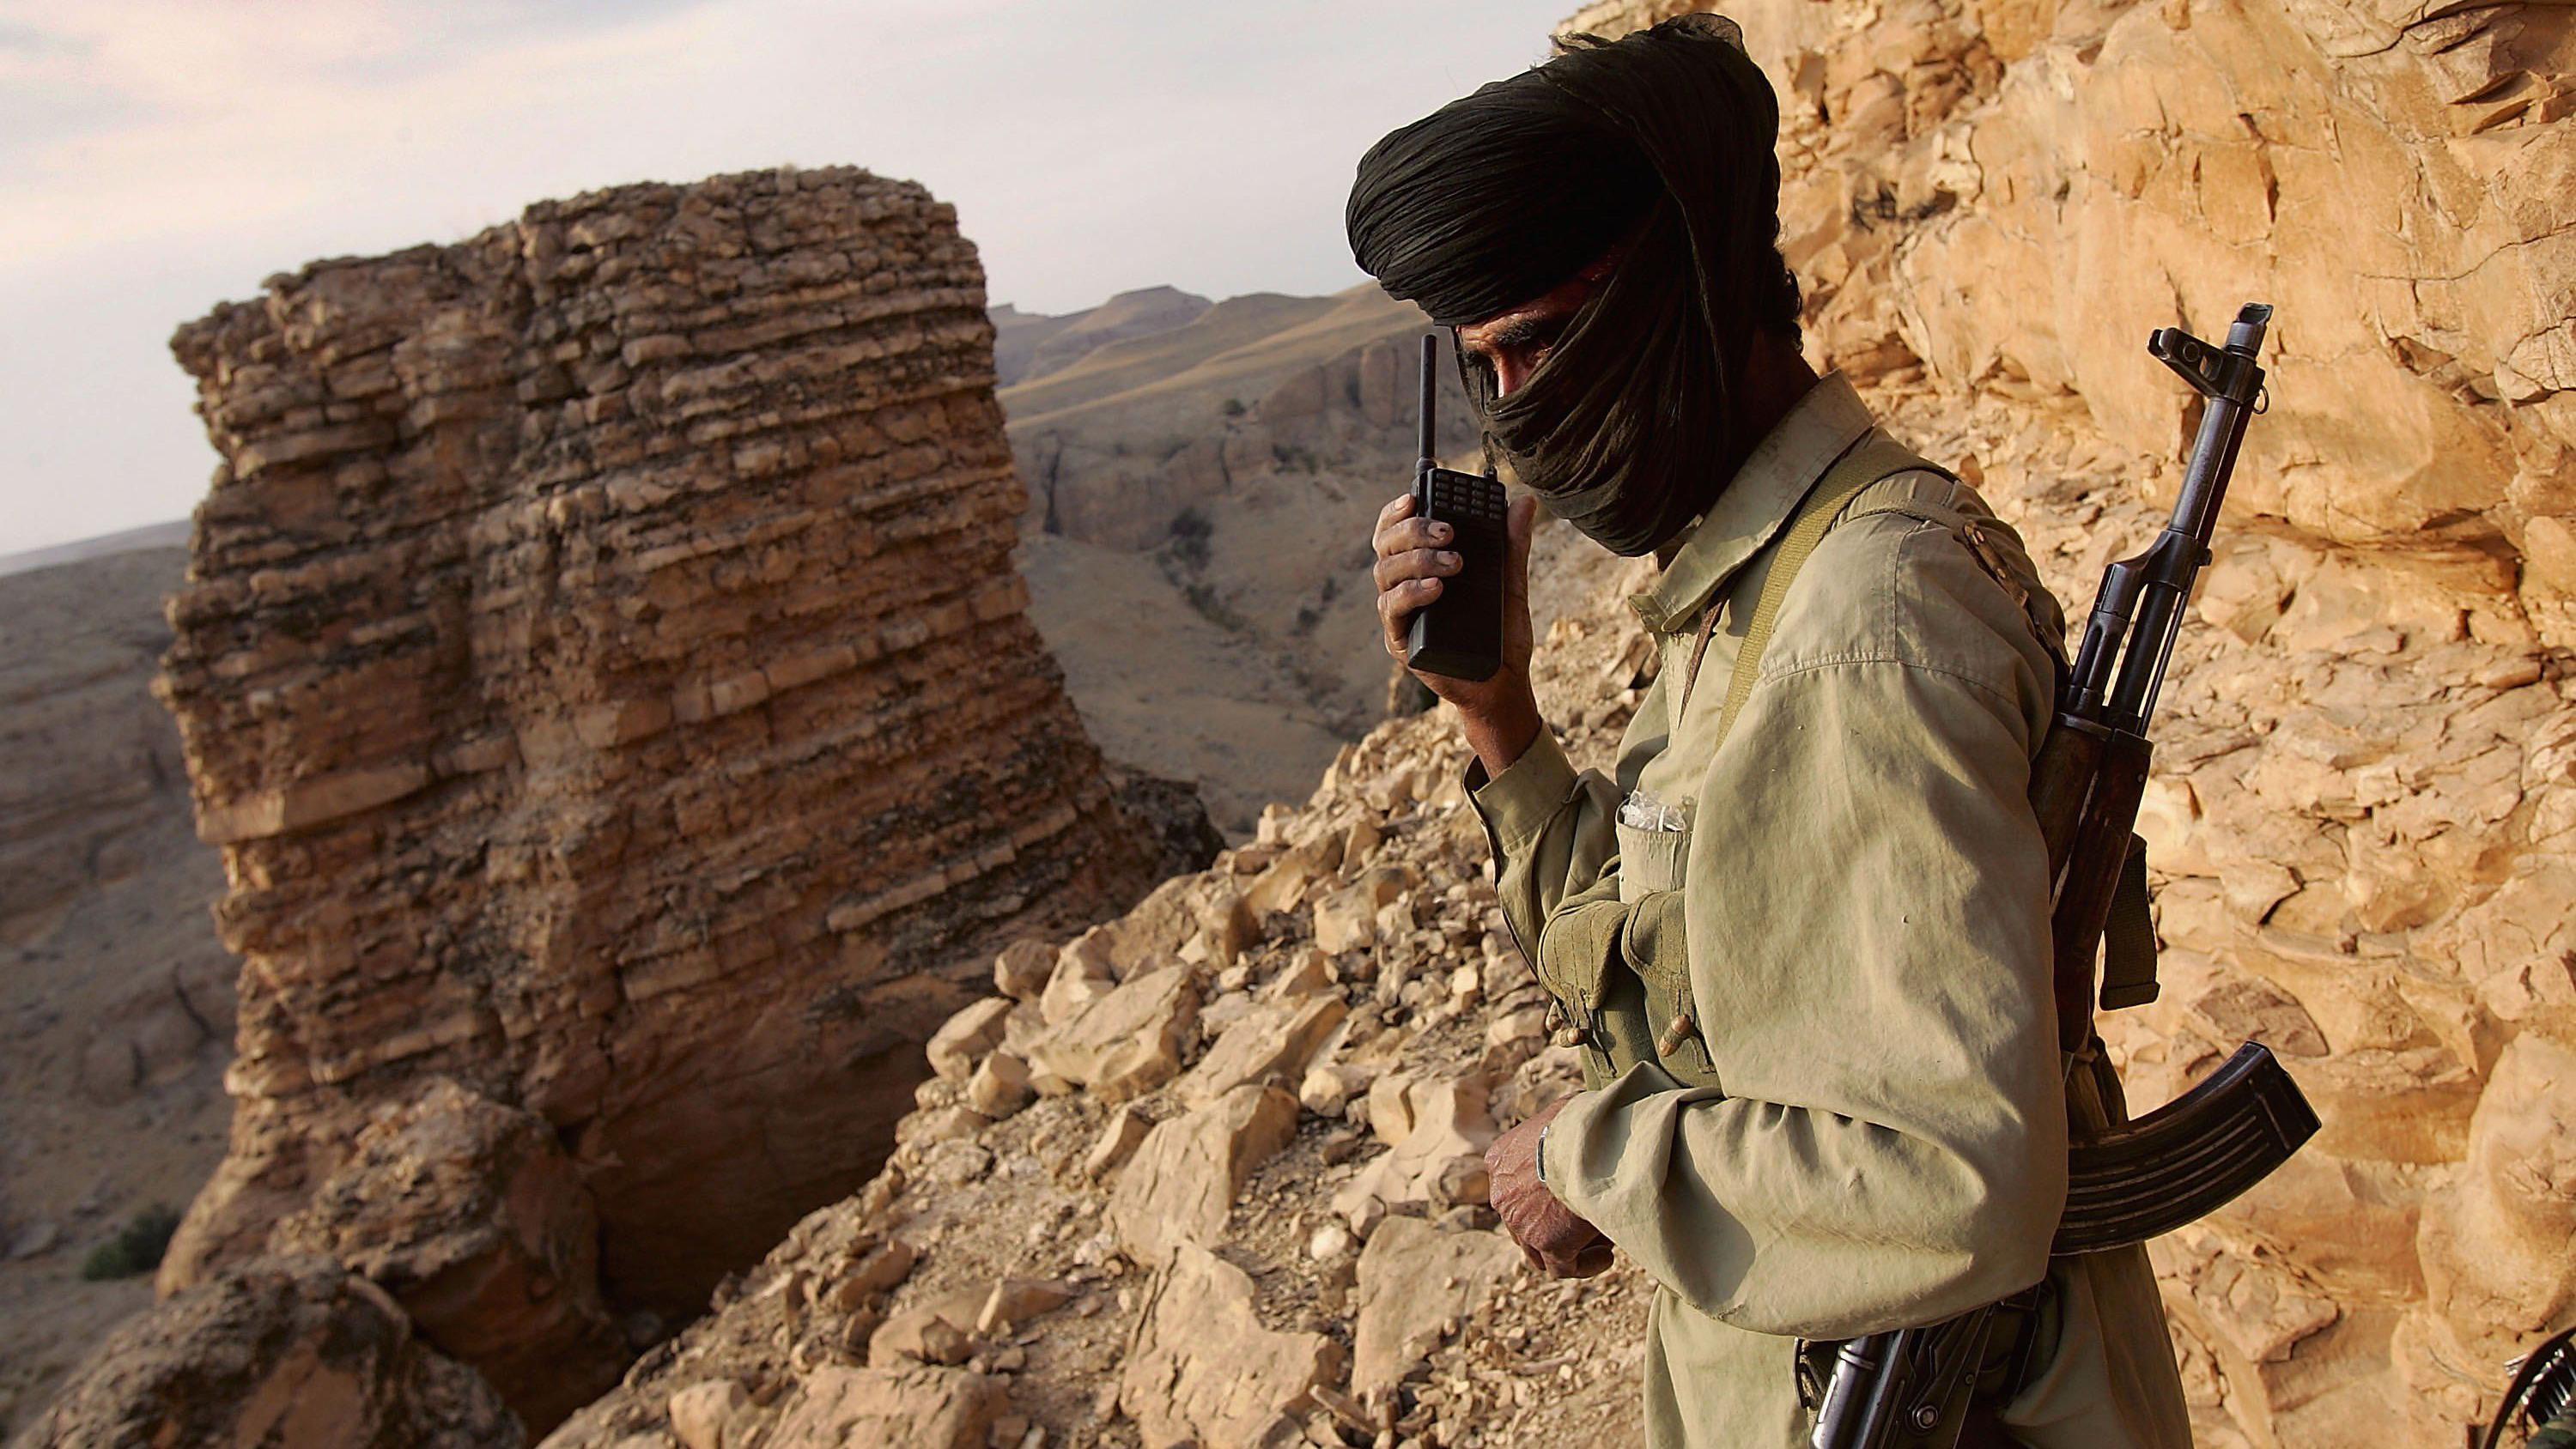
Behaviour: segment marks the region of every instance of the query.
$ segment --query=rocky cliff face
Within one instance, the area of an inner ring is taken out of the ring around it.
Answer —
[[[227,942],[244,956],[232,1154],[194,1205],[163,1273],[166,1291],[255,1252],[308,1203],[350,1210],[279,1240],[415,1265],[421,1292],[453,1307],[499,1280],[563,1305],[547,1322],[510,1324],[508,1354],[580,1379],[619,1357],[599,1308],[684,1312],[806,1210],[865,1179],[918,1067],[917,1044],[960,998],[948,966],[1011,931],[1066,928],[1116,907],[1166,871],[1156,824],[1130,818],[1062,693],[1009,558],[1024,497],[1000,429],[980,268],[952,213],[916,186],[841,168],[628,187],[544,205],[461,244],[313,265],[180,330],[173,342],[225,464],[202,510],[161,688],[181,727],[202,836],[223,848],[232,888],[219,913]],[[402,1176],[456,1170],[505,1184],[454,1223],[379,1222]],[[443,1338],[475,1362],[472,1332]],[[439,1313],[405,1301],[436,1337]]]
[[[2567,601],[2576,395],[2576,15],[2562,6],[2175,0],[2157,6],[1997,0],[1753,4],[1730,7],[1784,98],[1785,247],[1808,285],[1811,350],[1916,402],[1928,451],[1987,480],[2069,598],[2088,599],[2105,559],[2147,537],[2146,497],[2170,499],[2194,411],[2140,345],[2150,328],[2180,322],[2215,338],[2242,300],[2273,302],[2270,410],[2250,431],[2219,553],[2173,671],[2147,822],[2168,949],[2165,1002],[2106,1028],[2142,1105],[2171,1094],[2247,1034],[2272,1042],[2324,1113],[2324,1134],[2280,1180],[2158,1252],[2207,1442],[2307,1445],[2452,1441],[2494,1387],[2500,1361],[2576,1310],[2576,1197],[2569,1166],[2576,986]],[[1613,2],[1580,11],[1568,28],[1620,31],[1684,7]]]

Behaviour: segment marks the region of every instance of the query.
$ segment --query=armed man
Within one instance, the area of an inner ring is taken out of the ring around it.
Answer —
[[[1466,785],[1489,831],[1504,913],[1584,1058],[1587,1087],[1502,1136],[1491,1151],[1493,1204],[1534,1264],[1561,1277],[1602,1272],[1616,1248],[1652,1277],[1645,1419],[1654,1445],[1789,1446],[1807,1441],[1799,1350],[2014,1301],[1959,1442],[2106,1449],[2190,1442],[2164,1317],[2142,1249],[2050,1257],[2067,1192],[2069,1131],[2120,1120],[2116,1086],[2091,1039],[2065,1057],[2052,1011],[2049,859],[2026,791],[2053,714],[2065,622],[2013,532],[1964,484],[1879,430],[1852,385],[1801,360],[1798,287],[1778,251],[1777,99],[1728,21],[1691,15],[1609,43],[1587,39],[1386,136],[1362,160],[1346,219],[1358,263],[1453,334],[1493,467],[1524,491],[1509,511],[1500,668],[1481,681],[1416,671],[1457,713],[1474,755]],[[1626,731],[1612,778],[1575,769],[1539,713],[1528,678],[1527,546],[1537,503],[1618,555],[1655,555],[1661,575],[1631,602],[1657,642],[1661,668]],[[1406,496],[1379,517],[1375,579],[1390,653],[1461,565],[1456,540]]]

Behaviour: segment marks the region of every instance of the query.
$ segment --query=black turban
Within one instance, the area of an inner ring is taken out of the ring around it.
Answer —
[[[1749,448],[1730,393],[1757,331],[1797,335],[1797,286],[1778,254],[1777,99],[1729,20],[1690,14],[1611,42],[1577,36],[1564,53],[1513,78],[1492,83],[1383,138],[1362,158],[1345,217],[1355,260],[1397,298],[1416,301],[1441,326],[1465,326],[1539,298],[1618,247],[1620,260],[1522,387],[1499,398],[1483,364],[1461,361],[1494,460],[1576,527],[1622,555],[1649,553],[1704,510]]]

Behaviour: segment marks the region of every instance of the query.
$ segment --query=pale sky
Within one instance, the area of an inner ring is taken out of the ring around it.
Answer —
[[[1259,290],[1322,294],[1365,280],[1350,263],[1339,220],[1355,159],[1379,134],[1536,59],[1573,0],[566,0],[0,0],[0,499],[0,555],[184,516],[202,494],[215,458],[190,407],[194,390],[166,349],[173,328],[311,259],[455,240],[516,215],[529,201],[638,180],[678,181],[772,165],[854,164],[927,184],[981,249],[992,300],[1046,313],[1077,310],[1126,289],[1165,283],[1218,298]]]

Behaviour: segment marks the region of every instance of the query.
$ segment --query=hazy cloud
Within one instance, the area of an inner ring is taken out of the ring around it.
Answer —
[[[508,218],[532,200],[641,179],[675,180],[779,164],[852,164],[920,180],[951,202],[984,255],[993,298],[1048,312],[1090,305],[1115,291],[1164,282],[1207,293],[1332,290],[1358,282],[1339,233],[1340,206],[1358,151],[1383,131],[1541,55],[1545,28],[1572,0],[1307,0],[1252,6],[1146,0],[583,0],[541,5],[482,0],[84,0],[79,4],[0,3],[0,395],[0,467],[11,479],[0,553],[180,515],[194,503],[212,460],[165,342],[173,326],[306,260],[456,238]]]

